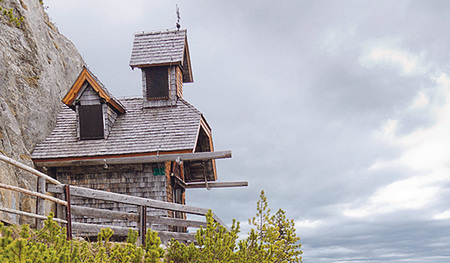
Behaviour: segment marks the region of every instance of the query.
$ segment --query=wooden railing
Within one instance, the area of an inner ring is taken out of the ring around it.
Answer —
[[[140,242],[145,242],[145,235],[149,224],[157,224],[170,226],[189,227],[197,228],[206,226],[206,221],[201,221],[153,216],[147,216],[147,208],[169,211],[179,212],[196,215],[207,215],[208,209],[138,197],[81,187],[70,185],[64,185],[53,178],[30,167],[5,156],[0,153],[0,160],[32,173],[38,177],[38,192],[32,191],[15,186],[0,183],[0,188],[6,189],[37,197],[37,214],[1,207],[0,211],[35,218],[37,219],[36,228],[42,227],[42,220],[46,220],[46,213],[44,203],[44,199],[56,203],[58,213],[54,219],[57,222],[63,224],[67,227],[67,234],[68,238],[72,238],[72,234],[79,232],[97,234],[101,228],[111,228],[118,235],[127,235],[129,227],[76,222],[71,221],[74,215],[85,216],[93,218],[102,218],[127,221],[132,222],[137,222],[137,228],[131,228],[134,230],[138,230],[140,235]],[[136,206],[136,213],[123,212],[75,205],[71,205],[71,197],[86,198]],[[188,241],[194,241],[195,233],[188,233],[164,231],[159,231],[159,236],[164,244],[172,238],[177,240]],[[213,213],[213,219],[229,230],[228,226],[216,215]],[[48,192],[57,195],[59,198],[45,194]]]

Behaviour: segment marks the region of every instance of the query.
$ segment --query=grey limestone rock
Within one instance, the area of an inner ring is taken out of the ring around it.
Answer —
[[[0,12],[0,153],[32,166],[30,156],[34,146],[50,134],[55,124],[57,115],[61,107],[61,100],[73,83],[80,72],[84,63],[81,56],[71,41],[61,34],[49,18],[39,0],[0,0],[0,6],[4,10],[13,10],[13,15],[18,18],[23,17],[23,21],[18,25],[7,16]],[[15,185],[29,189],[36,189],[36,178],[28,173],[15,168],[0,161],[0,182]],[[6,190],[0,189],[0,206],[27,211],[34,210],[34,199]],[[0,219],[14,223],[22,223],[26,219],[0,212]]]

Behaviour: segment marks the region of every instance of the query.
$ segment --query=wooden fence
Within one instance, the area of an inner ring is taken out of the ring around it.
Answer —
[[[67,228],[67,235],[68,239],[72,239],[72,234],[77,232],[97,234],[101,228],[111,228],[116,235],[126,236],[129,228],[120,226],[95,224],[76,222],[71,221],[74,215],[88,216],[94,218],[103,218],[133,222],[137,222],[137,228],[131,228],[139,231],[140,237],[139,241],[144,243],[146,231],[149,224],[156,224],[181,227],[192,227],[197,228],[206,226],[206,221],[200,221],[165,217],[151,216],[147,216],[147,208],[164,210],[204,216],[209,211],[208,209],[161,201],[87,188],[63,184],[51,177],[19,162],[0,154],[0,160],[32,173],[38,177],[38,186],[37,192],[6,184],[0,183],[0,188],[6,189],[37,197],[36,209],[36,213],[31,213],[3,207],[0,207],[0,211],[29,217],[36,218],[36,228],[42,227],[42,222],[46,219],[44,201],[47,200],[55,203],[58,211],[54,220],[59,223],[64,224]],[[137,208],[135,213],[114,211],[103,209],[81,206],[71,205],[71,197],[79,197],[133,205]],[[167,231],[159,231],[158,234],[164,244],[173,238],[182,241],[194,241],[195,237],[194,233],[171,232]],[[216,215],[213,213],[213,219],[229,230],[228,226]],[[47,192],[57,195],[59,198],[48,195]]]

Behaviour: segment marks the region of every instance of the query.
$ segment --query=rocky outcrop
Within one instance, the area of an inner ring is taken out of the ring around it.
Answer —
[[[57,115],[61,106],[61,100],[71,86],[81,70],[84,63],[76,48],[68,39],[58,32],[57,28],[51,23],[39,0],[0,0],[0,7],[4,10],[13,10],[8,14],[0,13],[0,153],[32,166],[30,156],[34,145],[44,140],[54,127]],[[19,170],[0,161],[0,182],[19,186],[29,189],[36,189],[36,178],[28,173]],[[28,211],[34,210],[34,200],[25,196],[19,195],[7,190],[0,190],[0,206]],[[10,214],[0,213],[0,219],[16,223],[20,223],[17,217]]]

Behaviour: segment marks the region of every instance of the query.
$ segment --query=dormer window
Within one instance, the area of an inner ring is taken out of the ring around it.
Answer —
[[[105,139],[104,131],[103,112],[103,107],[102,103],[97,105],[78,105],[77,107],[79,122],[79,137],[81,140],[98,139]]]
[[[86,68],[84,68],[72,87],[63,99],[63,101],[67,106],[76,111],[77,117],[77,138],[80,140],[107,139],[115,121],[118,116],[125,113],[125,109],[119,100],[115,99],[108,91],[104,85]]]
[[[76,103],[76,110],[78,117],[78,134],[79,139],[83,140],[96,139],[105,139],[104,125],[103,102],[101,98],[97,93],[86,80],[83,86],[84,86],[78,96]]]
[[[144,71],[145,81],[146,94],[147,100],[154,100],[169,99],[169,67],[165,66],[158,67],[150,67],[141,69]]]

